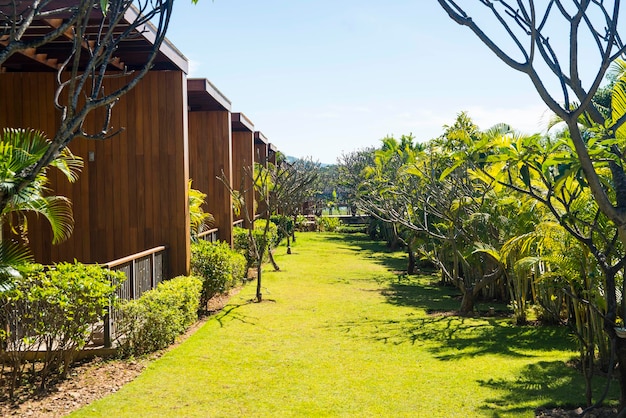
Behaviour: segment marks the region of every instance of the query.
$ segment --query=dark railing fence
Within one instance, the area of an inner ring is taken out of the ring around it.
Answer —
[[[219,238],[218,234],[219,230],[217,228],[213,228],[213,229],[208,230],[198,234],[198,239],[203,240],[205,240],[211,242],[217,242]]]
[[[115,271],[121,271],[125,273],[126,279],[117,290],[117,298],[124,300],[133,300],[138,298],[145,292],[154,288],[166,278],[166,246],[159,246],[139,253],[106,263],[103,266]],[[117,317],[117,313],[114,309],[110,309],[104,324],[104,343],[105,347],[111,347],[113,339],[116,337],[115,326]]]

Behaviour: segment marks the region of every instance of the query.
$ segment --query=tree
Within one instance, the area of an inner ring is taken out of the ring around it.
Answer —
[[[43,133],[37,131],[6,128],[0,137],[0,190],[5,190],[11,197],[0,213],[0,264],[0,288],[17,274],[15,267],[30,260],[30,252],[22,244],[28,241],[28,225],[25,214],[32,213],[45,217],[51,227],[54,244],[69,238],[73,230],[73,217],[70,203],[65,197],[51,195],[47,185],[48,181],[47,174],[49,167],[55,168],[71,182],[75,181],[82,166],[82,160],[74,155],[67,149],[62,150],[49,166],[43,168],[28,185],[16,191],[16,174],[35,163],[46,153],[50,145]],[[20,236],[21,243],[2,237],[1,232],[6,226]]]
[[[315,162],[310,158],[297,159],[291,163],[287,163],[279,153],[277,162],[279,172],[283,168],[283,173],[274,176],[279,183],[271,193],[270,198],[275,201],[276,209],[279,214],[292,217],[294,226],[296,222],[296,218],[302,211],[304,204],[312,199],[316,191],[316,183],[318,179],[320,170],[320,166],[319,162]],[[290,242],[291,237],[295,242],[295,228],[291,228],[291,231],[284,231],[287,237],[287,249],[289,255],[291,253]]]
[[[359,184],[361,183],[363,171],[365,168],[374,164],[374,155],[375,149],[372,147],[371,147],[347,153],[342,153],[338,160],[339,185],[345,190],[346,202],[349,206],[352,214],[355,215],[357,207],[357,197]]]
[[[62,112],[57,133],[48,133],[52,138],[46,151],[39,159],[15,174],[11,189],[0,188],[0,211],[4,210],[14,196],[29,186],[45,168],[55,160],[74,138],[79,137],[97,140],[109,139],[116,134],[109,124],[113,108],[117,100],[133,88],[151,68],[163,42],[172,11],[173,0],[81,0],[73,4],[52,0],[35,0],[31,1],[13,1],[0,5],[0,66],[15,54],[36,55],[36,49],[61,37],[72,47],[57,69],[57,89],[50,103]],[[129,69],[119,64],[115,58],[116,51],[123,47],[123,43],[139,36],[143,32],[150,32],[153,41],[143,63],[137,68]],[[83,127],[86,117],[97,109],[105,109],[100,132],[86,132]],[[104,91],[103,84],[108,77],[129,76],[128,83],[115,91]],[[111,66],[117,67],[114,74],[109,70]],[[51,29],[42,33],[41,26]]]
[[[488,25],[481,22],[452,0],[438,0],[442,7],[454,21],[471,29],[488,48],[507,65],[527,75],[544,102],[567,125],[577,162],[599,210],[613,225],[622,244],[626,244],[626,173],[624,169],[625,144],[620,135],[626,116],[623,106],[615,106],[609,114],[603,113],[593,99],[611,63],[626,52],[619,30],[620,1],[583,0],[566,4],[557,0],[542,3],[539,7],[533,1],[523,2],[478,0],[474,5],[486,7],[502,32],[489,34],[486,29]],[[606,277],[606,301],[605,330],[617,347],[621,386],[620,409],[626,410],[626,339],[618,338],[615,328],[618,324],[616,276],[624,263],[608,263],[600,257],[598,261]],[[590,40],[598,52],[596,57],[585,54],[585,64],[596,58],[595,70],[586,80],[581,67],[583,57],[578,54],[586,40]],[[592,139],[583,135],[579,122],[582,117],[594,123],[596,130]],[[560,54],[557,41],[564,40],[567,46]],[[550,90],[550,78],[558,86],[555,92]],[[515,52],[507,52],[506,45],[512,46]]]

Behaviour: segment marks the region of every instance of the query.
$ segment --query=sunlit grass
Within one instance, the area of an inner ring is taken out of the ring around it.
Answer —
[[[536,407],[546,405],[581,405],[584,391],[581,376],[564,364],[576,355],[566,329],[553,327],[516,327],[506,318],[464,318],[427,312],[450,310],[458,307],[455,290],[434,286],[436,279],[426,276],[407,277],[396,274],[404,265],[404,254],[389,252],[364,237],[309,233],[300,234],[290,256],[280,247],[276,253],[281,272],[264,271],[264,303],[251,303],[255,288],[250,285],[230,301],[229,305],[185,342],[156,361],[136,380],[117,393],[84,408],[73,416],[143,416],[225,417],[376,416],[408,417],[531,416]]]

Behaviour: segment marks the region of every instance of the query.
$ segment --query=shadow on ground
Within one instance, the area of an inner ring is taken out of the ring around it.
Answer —
[[[215,320],[219,323],[220,327],[224,327],[226,322],[239,321],[239,322],[253,325],[257,324],[250,317],[239,312],[239,308],[256,302],[251,300],[242,303],[226,305],[219,313],[215,315]]]
[[[406,271],[407,264],[406,255],[399,251],[389,249],[381,242],[371,240],[367,235],[360,233],[354,234],[336,234],[338,235],[329,234],[327,240],[331,242],[335,242],[339,248],[345,249],[357,252],[376,263],[385,266],[391,271]]]
[[[373,339],[386,344],[407,344],[422,345],[438,359],[443,361],[468,357],[491,355],[532,358],[537,353],[559,350],[568,351],[574,348],[567,328],[555,326],[515,326],[510,319],[501,316],[491,317],[463,318],[452,314],[459,306],[459,292],[455,289],[438,286],[434,276],[410,276],[398,274],[396,278],[381,284],[382,294],[388,303],[398,306],[415,308],[415,312],[398,318],[384,320],[368,318],[337,325],[342,331],[355,337]],[[544,405],[569,407],[574,405],[563,404],[562,399],[581,399],[584,393],[584,382],[580,374],[560,361],[538,361],[526,366],[518,376],[512,376],[510,380],[485,379],[478,382],[482,385],[491,387],[502,396],[486,401],[483,409],[486,414],[496,417],[503,413],[507,414],[528,413],[527,400],[541,399]],[[330,237],[336,240],[344,247],[361,253],[365,251],[375,262],[385,265],[389,270],[398,271],[405,267],[405,258],[363,235]],[[509,309],[503,305],[489,304],[505,315]],[[478,310],[486,311],[488,305],[483,304]]]
[[[556,406],[566,409],[574,409],[584,405],[583,395],[585,391],[584,381],[577,372],[558,361],[541,361],[526,366],[514,380],[494,379],[479,380],[479,384],[493,389],[502,394],[500,397],[486,400],[482,408],[488,416],[497,417],[504,413],[508,415],[528,413],[528,407],[523,405],[530,399],[540,399],[544,405]],[[564,403],[560,400],[571,397],[580,399],[582,403],[577,405]],[[573,396],[563,396],[569,394]]]

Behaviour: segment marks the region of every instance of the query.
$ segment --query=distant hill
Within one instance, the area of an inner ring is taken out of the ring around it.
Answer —
[[[300,158],[297,157],[291,156],[285,156],[286,160],[288,163],[292,163]],[[320,163],[321,168],[322,167],[326,167],[331,166],[336,164]]]

